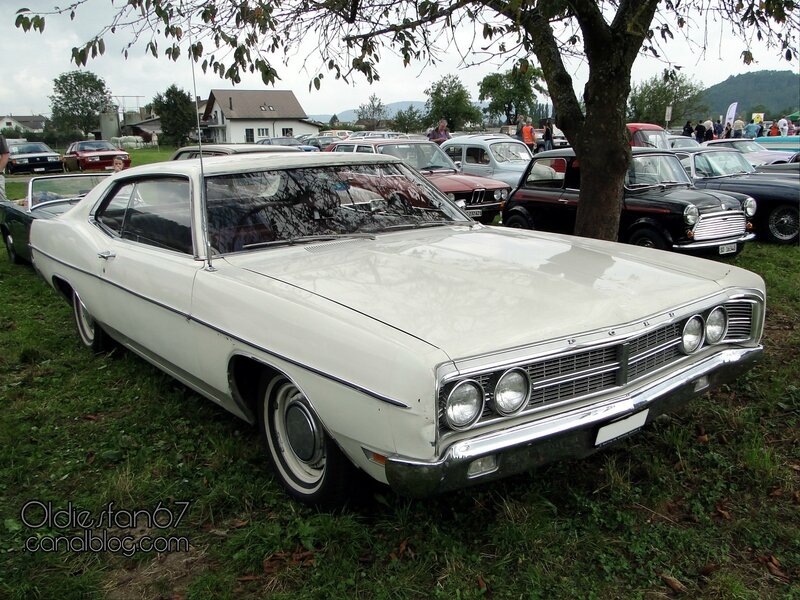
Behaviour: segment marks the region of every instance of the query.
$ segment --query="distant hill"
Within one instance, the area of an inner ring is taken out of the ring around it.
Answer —
[[[738,102],[738,113],[749,118],[750,112],[766,112],[769,119],[791,113],[800,108],[800,75],[791,71],[781,71],[766,70],[756,72],[732,76],[722,82],[707,88],[700,103],[707,104],[711,116],[724,115],[731,102]]]
[[[426,104],[425,101],[401,101],[390,103],[385,105],[387,110],[387,117],[391,119],[399,110],[407,110],[409,105],[424,113]],[[340,122],[347,122],[352,123],[357,120],[357,108],[354,108],[335,113]],[[328,123],[334,113],[327,114],[321,114],[309,115],[309,118],[316,120],[320,122]]]

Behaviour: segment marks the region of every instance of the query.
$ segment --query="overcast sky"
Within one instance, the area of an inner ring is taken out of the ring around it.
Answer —
[[[14,26],[16,8],[23,6],[33,9],[45,10],[53,6],[53,0],[2,0],[0,11],[0,52],[3,57],[3,82],[0,88],[0,115],[49,114],[53,80],[61,74],[77,68],[70,60],[71,48],[87,41],[108,19],[110,3],[106,0],[96,0],[80,10],[74,22],[67,17],[48,17],[44,34],[22,31]],[[454,57],[443,61],[434,68],[403,68],[400,60],[386,55],[379,65],[381,80],[370,86],[362,80],[353,85],[334,81],[332,75],[325,78],[320,91],[309,91],[308,84],[312,74],[302,72],[300,59],[284,67],[279,59],[275,61],[281,78],[274,89],[292,90],[308,114],[333,114],[357,107],[375,93],[384,104],[408,100],[426,100],[425,89],[444,75],[457,74],[477,102],[478,82],[489,73],[509,69],[509,64],[499,67],[488,64],[466,68]],[[90,61],[86,68],[103,79],[121,106],[130,109],[149,103],[156,94],[165,91],[172,83],[192,94],[192,69],[189,61],[182,56],[176,63],[164,58],[156,59],[145,53],[143,45],[133,48],[126,61],[119,50],[129,35],[123,31],[113,39],[106,38],[106,55]],[[678,35],[668,48],[670,58],[698,83],[707,87],[724,80],[732,75],[766,69],[798,71],[798,65],[782,60],[774,49],[754,47],[757,63],[745,66],[739,57],[743,45],[740,41],[721,34],[724,29],[720,24],[709,23],[707,29],[709,51],[701,59]],[[634,65],[632,81],[638,83],[662,72],[665,65],[656,59],[640,57]],[[232,88],[231,82],[203,72],[196,65],[197,94],[205,99],[212,88]],[[586,66],[576,63],[571,68],[579,95],[586,79]],[[247,74],[236,89],[265,89],[259,77]]]

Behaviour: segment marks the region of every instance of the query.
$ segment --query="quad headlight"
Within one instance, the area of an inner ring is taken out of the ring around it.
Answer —
[[[757,204],[754,198],[748,196],[744,201],[742,206],[745,213],[747,217],[752,217],[755,215],[757,208]]]
[[[506,189],[500,189],[494,191],[494,199],[497,200],[503,200],[507,198],[508,194],[508,190]]]
[[[686,354],[691,354],[698,350],[704,341],[704,323],[702,317],[695,315],[686,322],[683,329],[680,347],[681,351]]]
[[[446,399],[444,412],[446,421],[449,427],[456,430],[462,430],[468,428],[477,421],[483,409],[484,399],[484,392],[482,387],[476,382],[472,380],[464,380],[453,387]]]
[[[494,405],[497,412],[504,416],[510,415],[515,413],[524,407],[529,398],[530,392],[530,385],[528,376],[522,369],[512,369],[505,372],[500,378],[495,386],[494,395]]]
[[[728,322],[726,310],[722,307],[717,307],[711,311],[706,319],[705,330],[705,335],[706,341],[710,344],[715,344],[720,342],[724,337],[727,332]]]

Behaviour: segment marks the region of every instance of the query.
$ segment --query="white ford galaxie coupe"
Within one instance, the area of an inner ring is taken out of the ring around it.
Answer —
[[[765,308],[765,287],[759,276],[729,265],[642,248],[524,230],[483,226],[471,220],[415,171],[390,156],[298,153],[216,158],[156,164],[127,170],[103,181],[70,211],[55,219],[34,222],[30,243],[36,269],[72,303],[82,343],[101,351],[112,338],[207,397],[260,428],[276,476],[293,497],[311,503],[338,502],[350,488],[357,468],[404,494],[421,496],[500,478],[563,457],[583,456],[634,431],[714,386],[742,374],[759,355]]]

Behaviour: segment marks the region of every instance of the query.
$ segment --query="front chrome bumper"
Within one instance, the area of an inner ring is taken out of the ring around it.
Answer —
[[[385,465],[387,481],[394,490],[405,495],[420,497],[513,475],[556,460],[587,456],[600,448],[594,444],[601,426],[620,420],[647,409],[647,424],[661,414],[672,412],[684,405],[692,398],[738,377],[756,362],[763,350],[762,346],[750,348],[724,350],[678,372],[672,372],[625,394],[584,407],[500,431],[495,431],[457,442],[448,447],[441,458],[430,462],[413,460],[397,456],[388,457]],[[492,455],[496,458],[497,467],[492,471],[473,478],[468,473],[469,467],[475,460]]]
[[[689,250],[711,248],[732,243],[742,243],[756,238],[755,233],[745,233],[741,235],[724,239],[708,240],[696,242],[691,242],[673,245],[673,249]]]

